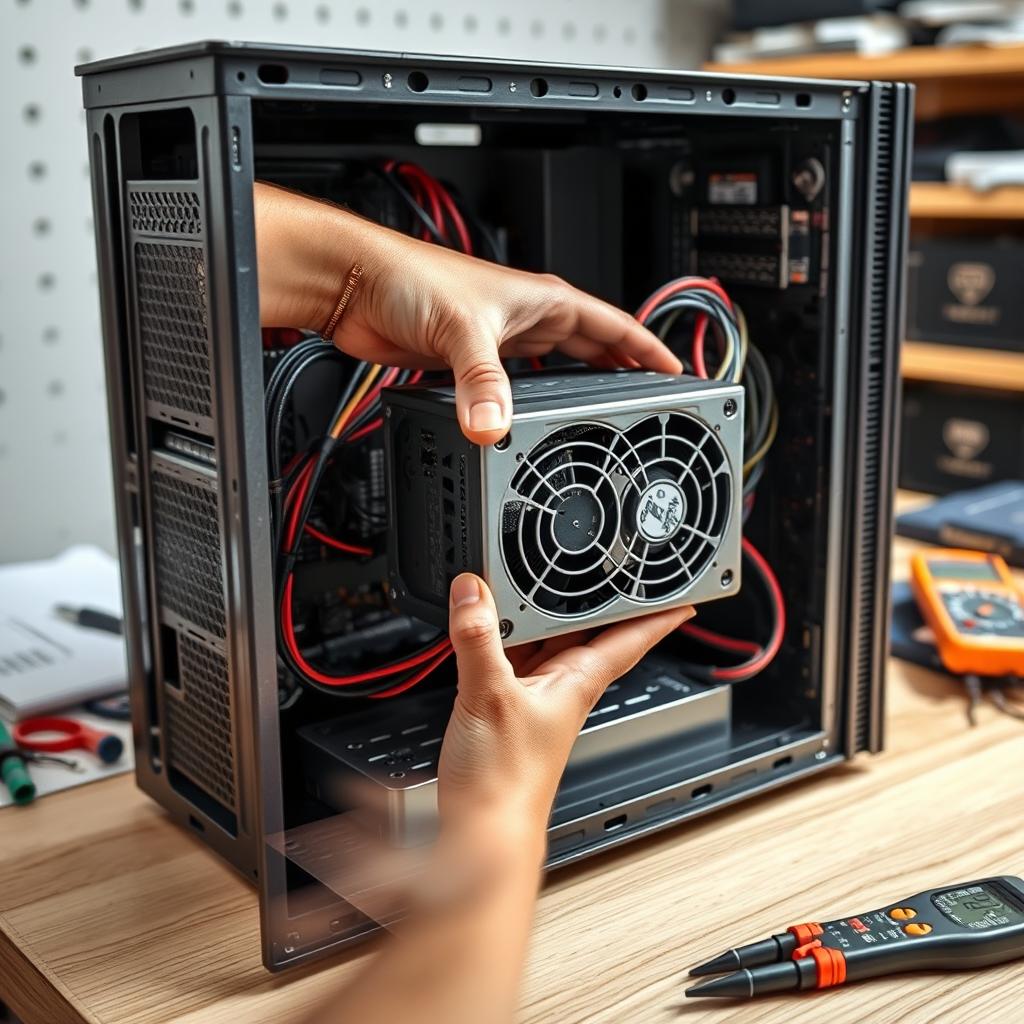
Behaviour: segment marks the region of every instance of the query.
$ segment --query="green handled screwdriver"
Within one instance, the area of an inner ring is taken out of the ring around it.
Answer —
[[[0,778],[8,789],[15,804],[23,805],[31,802],[36,794],[36,788],[28,772],[24,754],[15,744],[4,723],[0,720]]]
[[[1017,877],[998,876],[925,891],[884,908],[833,921],[795,925],[783,933],[726,952],[690,970],[694,976],[732,972],[703,981],[685,991],[687,997],[750,998],[761,994],[829,987],[851,981],[914,970],[980,968],[1024,957],[1024,881]]]

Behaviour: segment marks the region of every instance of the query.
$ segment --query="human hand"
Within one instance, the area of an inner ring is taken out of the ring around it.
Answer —
[[[452,584],[449,629],[458,664],[458,694],[442,747],[439,770],[439,799],[442,828],[489,816],[514,821],[542,837],[568,756],[588,714],[608,685],[629,670],[659,641],[695,614],[692,608],[679,608],[621,622],[600,632],[570,634],[504,651],[498,629],[498,618],[492,596],[483,581],[471,574],[462,574]]]
[[[354,357],[390,366],[451,367],[455,376],[459,420],[466,435],[478,444],[494,443],[508,431],[511,414],[511,391],[500,358],[543,356],[554,349],[599,368],[642,367],[670,373],[682,372],[680,362],[657,338],[630,315],[553,277],[507,268],[386,229],[333,206],[257,182],[255,192],[262,325],[324,328],[356,262],[364,270],[334,337],[335,344]]]

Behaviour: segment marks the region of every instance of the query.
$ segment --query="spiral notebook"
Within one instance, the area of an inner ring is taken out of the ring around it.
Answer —
[[[51,712],[124,689],[127,681],[123,639],[119,636],[73,625],[59,618],[53,610],[56,603],[89,607],[121,615],[121,599],[117,560],[94,546],[75,546],[53,559],[0,566],[0,716],[13,721]]]

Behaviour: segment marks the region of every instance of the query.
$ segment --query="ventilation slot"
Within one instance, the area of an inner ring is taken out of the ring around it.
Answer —
[[[150,414],[159,418],[192,426],[206,434],[212,434],[210,357],[206,285],[206,266],[202,248],[194,245],[168,245],[138,242],[134,254],[138,321],[143,359],[143,383]]]
[[[212,478],[209,483],[193,482],[155,468],[151,478],[151,498],[156,568],[157,597],[162,607],[216,640],[225,637],[225,614],[222,554],[216,484]]]
[[[859,445],[862,456],[859,494],[864,526],[860,531],[860,561],[858,618],[859,632],[857,639],[855,751],[870,746],[871,685],[875,668],[876,612],[875,574],[879,555],[879,539],[875,524],[879,517],[882,425],[885,401],[884,368],[887,324],[889,315],[889,286],[892,269],[889,248],[893,226],[891,216],[893,193],[894,99],[892,89],[881,90],[878,99],[878,116],[872,164],[873,174],[870,190],[872,204],[868,312],[864,357],[865,401],[862,418],[863,430]]]
[[[131,231],[136,234],[150,234],[186,237],[201,237],[203,233],[200,202],[198,194],[190,189],[129,186],[128,194]]]
[[[187,634],[179,634],[178,659],[180,687],[166,687],[167,716],[166,725],[169,767],[181,772],[227,807],[234,810],[236,789],[231,724],[231,701],[226,659],[223,655]]]

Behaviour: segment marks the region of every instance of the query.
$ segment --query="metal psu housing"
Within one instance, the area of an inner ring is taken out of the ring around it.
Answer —
[[[614,622],[651,611],[729,596],[740,588],[743,390],[739,385],[643,371],[596,374],[565,371],[530,375],[512,380],[513,410],[510,433],[495,445],[478,446],[464,439],[456,416],[454,386],[443,384],[391,389],[385,396],[389,507],[388,553],[392,597],[401,610],[440,627],[447,626],[449,584],[459,573],[470,571],[483,577],[494,594],[506,646]]]

